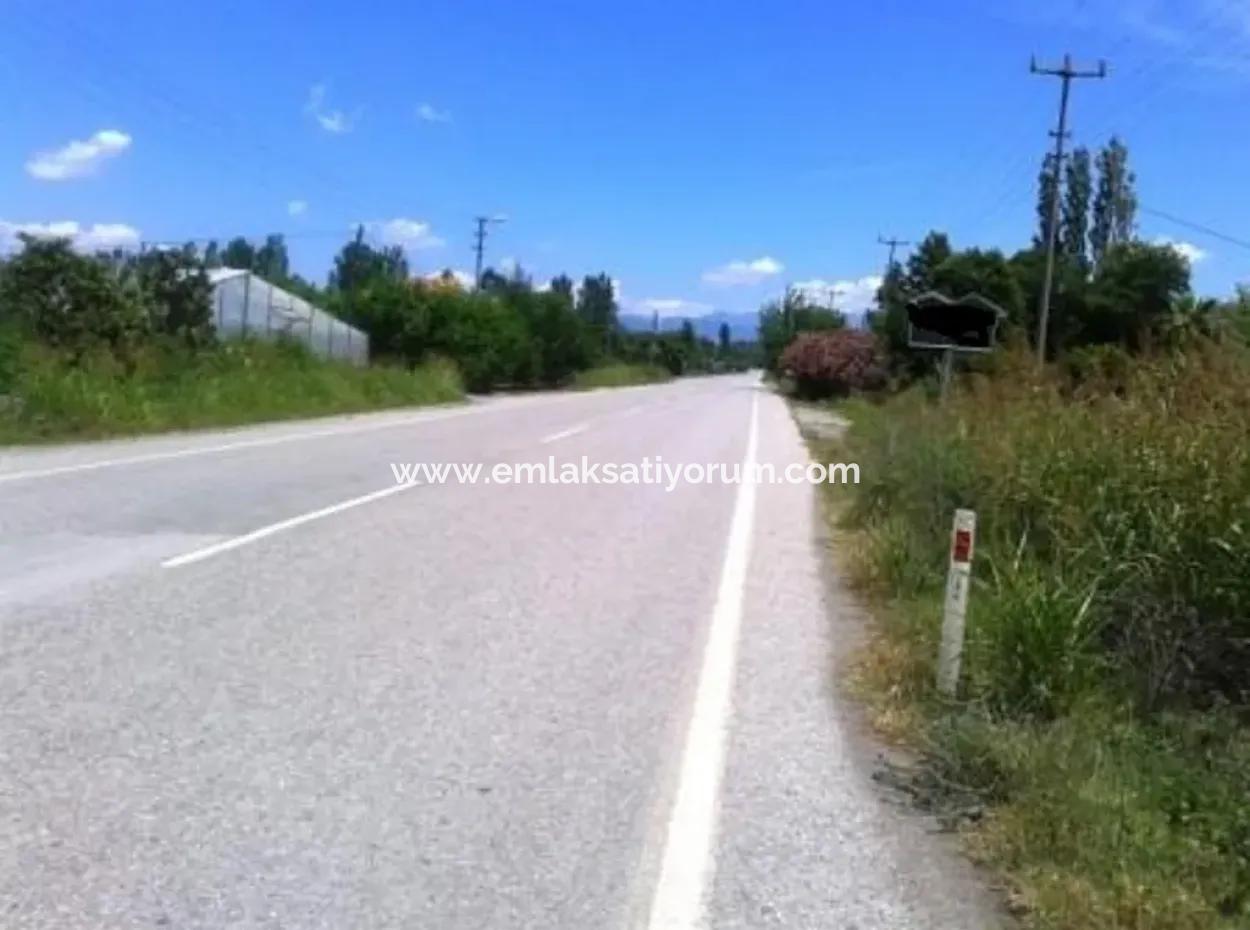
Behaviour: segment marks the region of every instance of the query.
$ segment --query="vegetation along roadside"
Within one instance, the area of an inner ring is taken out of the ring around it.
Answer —
[[[586,276],[579,288],[565,275],[538,289],[520,267],[507,277],[487,269],[478,288],[470,289],[452,273],[413,277],[401,249],[373,247],[360,231],[344,245],[324,288],[292,274],[282,236],[270,236],[259,249],[243,239],[142,252],[81,255],[65,240],[23,237],[19,252],[0,262],[0,442],[12,443],[236,424],[458,400],[469,392],[524,388],[595,387],[648,383],[679,375],[744,370],[756,360],[754,345],[732,341],[725,326],[718,341],[699,338],[689,322],[674,331],[629,332],[620,324],[614,285],[606,274]],[[303,316],[295,330],[271,330],[267,306],[262,327],[244,331],[217,331],[223,308],[216,286],[238,272],[255,291],[278,288],[286,301],[299,303]],[[335,331],[367,335],[368,351],[343,360],[330,353]],[[315,324],[328,336],[328,344],[312,348]]]
[[[766,306],[761,327],[778,381],[805,398],[825,398],[850,425],[841,437],[812,442],[818,459],[859,463],[861,484],[827,488],[845,572],[874,611],[876,628],[852,665],[850,680],[885,736],[918,750],[916,767],[882,773],[963,833],[969,853],[1002,876],[1023,925],[1048,930],[1229,930],[1250,927],[1250,405],[1250,290],[1222,302],[1193,295],[1187,261],[1177,250],[1133,237],[1131,190],[1107,190],[1101,180],[1089,223],[1079,202],[1067,211],[1046,367],[1036,363],[1036,318],[1043,238],[1008,259],[996,251],[956,248],[935,231],[887,275],[866,334],[833,330],[800,306]],[[961,361],[945,403],[937,397],[934,357],[907,348],[906,301],[931,290],[988,295],[1007,310],[1003,347],[991,356]],[[979,526],[960,688],[953,699],[939,695],[934,684],[952,517],[956,507],[976,510]],[[1097,163],[1126,157],[1118,142]]]

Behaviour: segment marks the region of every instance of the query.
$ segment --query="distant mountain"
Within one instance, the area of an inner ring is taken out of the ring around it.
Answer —
[[[719,328],[722,323],[729,323],[732,341],[756,341],[758,337],[758,312],[729,313],[718,311],[701,316],[692,316],[688,318],[694,326],[697,336],[714,341],[719,338]],[[617,320],[622,327],[630,331],[643,332],[651,331],[653,323],[652,315],[635,313],[620,313]],[[659,325],[662,332],[679,331],[686,317],[670,317],[659,318]]]

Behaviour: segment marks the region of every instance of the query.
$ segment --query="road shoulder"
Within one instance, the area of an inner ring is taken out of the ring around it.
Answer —
[[[970,930],[1004,926],[1001,910],[970,864],[961,858],[931,819],[894,804],[870,778],[874,749],[834,674],[853,640],[860,613],[832,571],[815,487],[804,485],[761,485],[734,700],[735,711],[722,798],[715,882],[708,925],[723,928],[820,926]],[[761,459],[779,466],[807,460],[807,453],[781,398],[761,397]]]

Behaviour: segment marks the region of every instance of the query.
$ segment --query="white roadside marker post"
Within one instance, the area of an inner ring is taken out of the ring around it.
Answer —
[[[975,539],[976,514],[973,510],[957,509],[954,515],[941,640],[937,672],[937,689],[944,696],[954,696],[958,686],[965,633],[965,623]]]

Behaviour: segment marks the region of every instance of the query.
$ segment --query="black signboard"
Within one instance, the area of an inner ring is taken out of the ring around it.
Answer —
[[[951,349],[967,352],[988,352],[993,348],[999,323],[1006,317],[1005,311],[991,301],[977,294],[969,294],[959,298],[950,298],[937,292],[928,292],[910,300],[906,305],[909,321],[909,347],[923,349]]]

